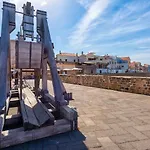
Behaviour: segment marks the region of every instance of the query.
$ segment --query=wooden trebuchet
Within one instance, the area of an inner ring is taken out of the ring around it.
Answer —
[[[49,29],[47,18],[47,12],[39,10],[38,9],[35,16],[34,13],[34,8],[29,1],[28,3],[23,5],[23,18],[20,30],[18,33],[18,39],[14,43],[15,57],[15,69],[11,70],[10,55],[9,49],[11,49],[10,34],[15,28],[15,5],[10,3],[4,2],[3,5],[2,32],[0,40],[0,149],[2,148],[11,146],[38,139],[58,134],[77,129],[77,121],[78,115],[76,109],[69,107],[69,100],[72,99],[72,94],[67,92],[58,74],[56,62],[54,52],[54,45],[52,42]],[[50,95],[48,90],[47,79],[47,66],[48,64],[51,72],[54,96]],[[31,82],[35,85],[33,89],[26,81],[24,84],[24,68],[27,72],[32,70],[34,74],[31,74],[32,79],[36,82]],[[34,17],[36,17],[37,33],[37,39],[34,35]],[[15,77],[15,87],[11,86],[14,76],[10,76],[12,72],[12,75],[16,74]],[[42,89],[40,91],[40,79],[42,79],[41,85]],[[30,41],[26,40],[26,38],[30,38]]]

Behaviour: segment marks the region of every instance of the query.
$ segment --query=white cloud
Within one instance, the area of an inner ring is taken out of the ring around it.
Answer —
[[[41,6],[43,6],[47,5],[47,1],[43,1],[41,4]]]
[[[150,56],[150,46],[149,48],[145,50],[139,51],[135,53],[130,56],[132,60],[134,60],[144,63],[142,64],[146,64],[149,63],[150,65],[150,58],[149,60]]]
[[[77,25],[77,26],[75,30],[70,37],[70,41],[71,45],[78,45],[76,44],[81,45],[86,39],[87,35],[95,23],[96,19],[101,16],[104,11],[107,7],[109,3],[109,0],[98,0],[94,1],[88,9],[85,15]]]
[[[71,36],[71,40],[70,41],[73,46],[79,51],[80,50],[88,51],[91,49],[101,55],[105,54],[109,54],[125,56],[131,56],[131,59],[136,61],[140,61],[143,63],[150,63],[150,52],[145,50],[150,50],[150,39],[146,33],[145,35],[145,31],[148,31],[150,28],[150,21],[149,23],[150,12],[148,8],[150,3],[150,1],[146,0],[142,1],[140,0],[137,0],[133,1],[127,1],[123,4],[124,3],[119,4],[111,1],[110,5],[106,4],[108,8],[103,10],[104,14],[101,13],[93,20],[90,23],[83,26],[82,21],[84,20],[85,16],[78,25],[76,29]],[[114,11],[114,7],[120,7],[119,9]],[[119,3],[122,0],[118,0]],[[139,51],[139,50],[143,50],[144,51]],[[88,47],[85,46],[88,45]]]
[[[98,44],[97,47],[109,48],[109,49],[114,47],[118,49],[118,47],[120,47],[133,46],[138,45],[139,46],[138,49],[142,48],[141,49],[143,48],[141,47],[145,48],[148,46],[144,46],[142,45],[146,45],[150,43],[150,38],[138,38],[136,39],[128,40],[111,42],[102,44]],[[150,57],[150,54],[149,55]]]
[[[77,0],[77,2],[85,8],[87,9],[90,5],[92,2],[92,1],[96,1],[94,0]]]

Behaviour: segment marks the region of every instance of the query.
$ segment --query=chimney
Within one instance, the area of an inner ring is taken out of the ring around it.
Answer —
[[[83,55],[84,53],[82,50],[81,54]]]

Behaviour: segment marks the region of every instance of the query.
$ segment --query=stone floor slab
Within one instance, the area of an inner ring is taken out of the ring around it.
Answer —
[[[79,130],[71,133],[66,133],[61,135],[50,137],[36,141],[34,141],[16,146],[5,149],[6,150],[27,150],[31,147],[33,149],[47,149],[47,147],[52,149],[56,149],[56,144],[51,142],[51,140],[59,142],[59,149],[66,150],[102,150],[150,150],[150,97],[145,95],[136,94],[121,92],[110,90],[103,89],[69,84],[64,84],[68,92],[72,92],[74,100],[70,102],[70,106],[76,107],[79,114]],[[53,94],[52,84],[49,80],[48,84],[48,88],[51,94]],[[35,82],[31,81],[29,82],[32,84]]]

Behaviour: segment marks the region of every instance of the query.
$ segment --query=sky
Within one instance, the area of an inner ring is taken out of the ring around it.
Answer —
[[[98,55],[104,55],[106,54],[118,56],[130,56],[132,61],[138,61],[143,63],[141,64],[150,64],[150,0],[27,0],[31,2],[35,10],[39,9],[47,11],[48,15],[48,19],[49,27],[51,33],[51,37],[55,47],[55,54],[59,53],[59,51],[66,52],[79,53],[79,55],[82,51],[85,53],[94,52]],[[17,14],[16,17],[16,30],[11,33],[11,38],[16,40],[16,35],[19,29],[20,24],[22,20],[22,16]],[[17,10],[22,11],[22,7],[26,0],[5,0],[7,1],[16,4]],[[0,7],[2,7],[2,0],[0,2]],[[2,14],[2,9],[0,13]],[[1,21],[1,15],[0,16]],[[35,34],[36,37],[36,31]]]

